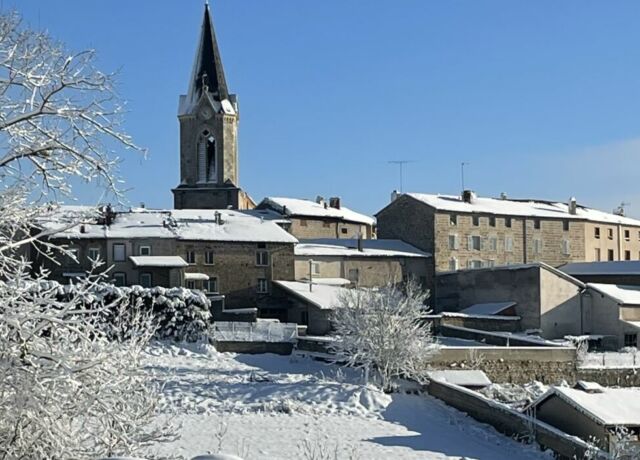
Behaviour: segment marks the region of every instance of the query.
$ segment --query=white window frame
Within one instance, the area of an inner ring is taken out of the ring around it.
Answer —
[[[512,236],[505,236],[505,252],[513,252],[514,250],[514,241]]]
[[[458,250],[459,248],[459,239],[457,234],[449,234],[449,238],[448,242],[450,251],[451,250]]]
[[[210,292],[215,293],[219,292],[218,279],[217,277],[211,277],[206,281],[204,285],[204,289],[206,292]],[[212,289],[212,284],[215,289]]]
[[[498,239],[496,236],[493,236],[489,237],[489,250],[494,252],[497,251],[498,247]]]
[[[256,266],[258,266],[265,267],[269,265],[269,250],[260,249],[256,251]]]
[[[148,288],[152,287],[153,279],[152,274],[148,272],[143,272],[139,274],[139,282],[142,287],[144,287]],[[143,282],[143,278],[148,278],[148,283]]]
[[[122,272],[114,272],[113,275],[113,281],[115,286],[126,286],[127,281],[126,278],[126,273]],[[117,278],[121,278],[121,282],[119,283]]]
[[[113,259],[114,262],[122,262],[126,261],[126,244],[122,243],[114,243],[112,247]],[[117,257],[118,253],[118,248],[122,248],[122,256],[121,258]]]
[[[139,248],[139,256],[151,256],[151,246],[149,245],[141,245]],[[147,252],[146,254],[144,253],[145,251],[143,250],[147,250],[146,253]]]
[[[320,262],[312,262],[311,264],[312,274],[315,275],[320,275],[321,272],[320,267]]]
[[[533,239],[533,250],[534,254],[541,254],[542,252],[542,239],[540,238],[537,238]]]
[[[189,289],[193,290],[197,289],[196,284],[196,280],[186,280],[185,285],[186,288]]]
[[[459,263],[457,258],[456,257],[452,257],[449,261],[449,270],[453,271],[457,271],[459,268]]]
[[[257,288],[257,293],[260,294],[268,294],[269,290],[269,286],[268,279],[264,278],[260,278],[258,279]]]
[[[196,254],[195,250],[187,250],[186,253],[186,262],[191,265],[194,265],[196,262]]]
[[[562,251],[563,255],[571,255],[571,253],[570,240],[566,239],[563,239],[562,242]]]
[[[468,249],[471,250],[475,250],[480,251],[482,248],[482,238],[478,235],[469,235],[468,238]],[[477,246],[475,243],[477,240]]]
[[[213,250],[206,250],[204,254],[204,265],[214,265],[215,258],[215,254]]]
[[[100,248],[96,247],[90,247],[88,250],[88,254],[87,258],[94,261],[100,259]]]

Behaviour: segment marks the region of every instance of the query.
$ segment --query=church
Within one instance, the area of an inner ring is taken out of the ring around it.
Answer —
[[[229,209],[242,210],[255,208],[255,202],[239,187],[238,164],[238,135],[239,109],[237,96],[229,92],[209,6],[205,5],[204,17],[188,88],[187,94],[179,96],[178,117],[180,125],[180,183],[173,191],[175,209]]]

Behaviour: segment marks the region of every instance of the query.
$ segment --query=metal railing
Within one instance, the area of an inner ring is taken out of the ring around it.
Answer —
[[[259,321],[254,323],[242,322],[214,322],[212,329],[212,336],[215,341],[231,341],[254,342],[294,342],[297,338],[297,324],[293,323],[283,323],[267,321]]]

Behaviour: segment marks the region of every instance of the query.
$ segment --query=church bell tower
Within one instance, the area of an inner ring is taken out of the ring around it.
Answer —
[[[188,93],[179,97],[178,119],[180,124],[180,184],[173,190],[174,198],[174,208],[179,209],[246,209],[249,198],[238,186],[238,154],[237,139],[239,115],[237,98],[235,94],[229,94],[221,58],[217,43],[210,10],[207,3],[204,12],[204,16],[199,40],[189,84]]]

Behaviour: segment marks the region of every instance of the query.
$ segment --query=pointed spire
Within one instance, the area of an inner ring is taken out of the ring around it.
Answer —
[[[209,6],[207,1],[205,4],[204,16],[200,38],[195,58],[189,89],[188,97],[192,103],[196,102],[202,94],[205,87],[216,100],[221,101],[228,98],[229,96],[220,54],[217,43]]]

